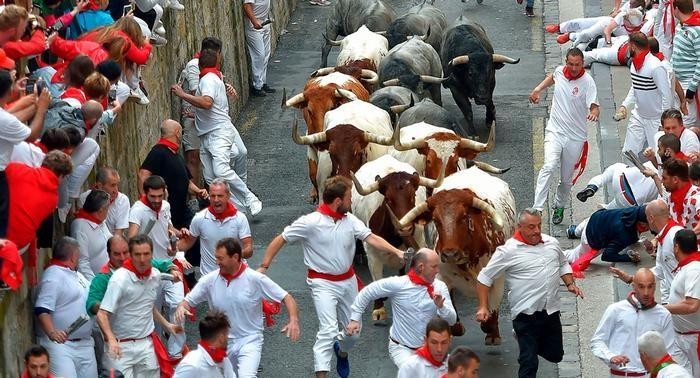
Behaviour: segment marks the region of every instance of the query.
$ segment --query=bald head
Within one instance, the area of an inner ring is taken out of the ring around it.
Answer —
[[[667,204],[664,200],[658,199],[647,203],[645,210],[645,213],[649,222],[650,228],[655,232],[661,232],[662,228],[667,224],[670,217],[669,209]]]
[[[167,119],[162,122],[160,129],[162,138],[170,138],[176,136],[180,132],[182,128],[180,124],[176,121],[171,119]]]
[[[439,270],[440,262],[440,257],[436,251],[426,248],[421,248],[415,254],[411,263],[411,268],[424,279],[429,282],[433,282]]]
[[[655,282],[655,277],[653,273],[650,269],[646,268],[642,268],[638,269],[633,277],[633,283],[642,283]]]
[[[643,306],[648,307],[652,306],[655,302],[654,298],[655,284],[655,277],[651,270],[644,268],[638,269],[633,278],[633,285],[636,297]]]
[[[98,102],[94,100],[87,100],[81,107],[81,109],[84,119],[92,123],[97,120],[102,116],[103,109],[102,105]]]

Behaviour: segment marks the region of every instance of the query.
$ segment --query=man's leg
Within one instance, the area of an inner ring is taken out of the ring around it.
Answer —
[[[395,366],[399,368],[403,363],[414,355],[415,355],[415,351],[412,350],[406,347],[389,340],[388,348],[389,354]]]
[[[134,342],[134,351],[139,353],[133,357],[136,362],[134,366],[134,378],[160,378],[160,370],[154,348],[152,339],[149,336],[144,339],[140,340]]]
[[[638,155],[642,151],[646,137],[641,121],[635,109],[631,113],[631,115],[627,127],[626,132],[625,139],[622,151],[632,151],[632,153]]]
[[[260,362],[263,343],[263,335],[261,334],[250,337],[246,337],[238,351],[237,358],[237,368],[236,373],[238,378],[255,378],[257,375]]]
[[[698,112],[700,109],[697,109],[697,99],[695,98],[691,100],[686,100],[686,104],[688,109],[688,115],[683,116],[683,125],[687,128],[695,126],[700,126],[698,123]],[[684,92],[687,92],[688,88],[689,80],[682,80],[678,79]],[[697,97],[700,93],[696,93]]]
[[[75,342],[75,347],[73,348],[72,355],[76,364],[77,376],[80,377],[96,377],[98,371],[96,357],[94,351],[94,343],[92,339],[88,339],[80,342]]]
[[[79,377],[77,369],[68,345],[55,343],[47,337],[43,336],[38,338],[39,344],[46,348],[50,357],[50,364],[49,369],[52,375],[60,377],[73,378]]]
[[[576,34],[576,37],[574,41],[574,36],[571,36],[574,45],[583,44],[587,44],[591,42],[594,38],[603,34],[604,28],[612,21],[612,17],[604,16],[599,18],[593,25],[581,30]]]
[[[645,136],[646,146],[654,149],[656,145],[656,140],[655,136],[659,129],[661,125],[659,119],[643,119],[644,130]]]
[[[538,354],[548,361],[555,363],[561,362],[564,354],[562,335],[562,329],[560,319],[560,312],[556,312],[550,315],[545,312],[547,311],[538,312],[538,327],[540,336],[538,339]]]
[[[252,83],[254,89],[261,90],[264,83],[264,76],[263,78],[265,59],[265,47],[263,37],[263,31],[253,29],[247,26],[243,29],[245,30],[246,42],[251,59]]]
[[[195,127],[195,122],[193,118],[183,117],[183,122],[182,141],[185,157],[186,164],[192,176],[192,180],[196,185],[201,185],[200,164],[199,152],[201,143]]]
[[[85,138],[81,144],[76,147],[71,155],[71,159],[74,167],[73,171],[67,178],[69,198],[78,198],[83,184],[89,175],[100,153],[100,148],[97,142],[91,138]]]
[[[338,334],[338,319],[337,314],[338,296],[333,287],[334,283],[320,279],[311,279],[307,281],[311,287],[313,302],[319,321],[319,325],[315,343],[313,348],[314,356],[314,372],[329,372],[333,353],[333,344]]]
[[[120,342],[119,344],[122,354],[120,358],[113,358],[108,355],[108,346],[105,342],[105,348],[103,361],[104,361],[105,368],[111,368],[121,371],[125,378],[140,378],[140,377],[135,368],[136,362],[137,364],[139,354],[141,350],[135,345],[138,341],[128,341],[126,342]]]
[[[211,132],[207,139],[207,144],[208,153],[212,156],[211,162],[214,176],[226,180],[233,195],[233,199],[236,206],[243,209],[251,204],[246,201],[254,196],[249,190],[246,185],[231,166],[231,155],[233,143],[232,129],[225,128]]]
[[[560,25],[560,32],[562,33],[579,31],[590,27],[594,25],[602,18],[607,16],[602,16],[600,17],[596,17],[578,18],[563,22]]]
[[[234,126],[232,132],[233,143],[231,149],[231,165],[236,173],[244,183],[247,183],[247,149],[237,129]]]
[[[535,194],[535,198],[533,207],[538,210],[542,210],[547,199],[553,171],[560,162],[562,148],[555,135],[550,132],[545,132],[544,149],[544,163],[539,172],[537,180],[537,184]]]
[[[561,153],[560,170],[560,179],[555,197],[554,204],[554,208],[564,208],[569,202],[573,178],[576,173],[577,175],[580,168],[576,166],[581,162],[584,142],[569,139],[564,142],[563,149]]]
[[[357,281],[356,276],[349,279],[335,284],[341,284],[339,285],[343,291],[340,295],[339,294],[337,307],[339,324],[341,330],[339,338],[340,344],[340,351],[347,352],[352,348],[359,338],[359,332],[351,336],[344,331],[346,326],[350,321],[351,309],[352,304],[358,294]]]
[[[262,67],[261,77],[263,85],[267,84],[267,71],[270,57],[271,53],[271,31],[270,26],[266,26],[263,30],[263,33],[264,59]]]
[[[178,325],[182,326],[184,331],[185,322],[177,323],[174,320],[174,314],[178,305],[184,298],[184,287],[182,282],[178,282],[162,281],[165,306],[168,310],[168,314],[163,314],[169,321]],[[177,334],[170,334],[167,343],[167,350],[170,357],[174,359],[178,359],[182,357],[182,351],[186,341],[186,332],[182,332]]]
[[[691,376],[696,377],[700,374],[700,363],[698,360],[697,345],[698,347],[698,335],[693,334],[685,335],[676,333],[676,342],[680,350],[683,354],[682,358],[678,358],[681,356],[673,356],[674,360],[679,364],[683,366],[687,371],[691,373]]]
[[[207,136],[210,134],[206,134],[200,137],[201,144],[200,145],[199,155],[200,161],[202,165],[202,173],[205,184],[209,183],[216,177],[214,177],[212,161],[212,156],[209,151],[210,147],[209,148],[210,138]]]
[[[519,365],[518,378],[535,378],[538,368],[538,338],[541,336],[535,326],[536,323],[533,315],[527,315],[520,313],[513,321],[513,328],[516,334],[519,347],[519,354],[518,361]]]

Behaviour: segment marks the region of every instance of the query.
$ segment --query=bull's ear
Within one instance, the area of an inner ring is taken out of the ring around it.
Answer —
[[[499,62],[497,63],[493,63],[493,65],[494,69],[498,70],[504,67],[506,65],[503,63]]]
[[[315,147],[320,151],[325,151],[329,149],[329,142],[319,142],[321,143],[317,143],[313,146]]]

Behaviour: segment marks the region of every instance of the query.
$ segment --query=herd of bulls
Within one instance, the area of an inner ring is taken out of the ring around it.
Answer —
[[[506,171],[474,160],[478,153],[491,151],[495,145],[495,109],[492,98],[495,85],[495,70],[520,61],[494,52],[482,26],[462,17],[448,27],[444,12],[426,2],[412,8],[404,15],[397,18],[392,10],[380,0],[337,0],[326,25],[321,68],[312,73],[302,92],[288,99],[285,91],[282,106],[300,108],[307,127],[307,135],[298,135],[298,121],[293,122],[292,137],[297,144],[308,146],[309,177],[312,183],[311,198],[316,201],[326,178],[337,174],[353,179],[352,212],[375,232],[399,248],[431,246],[442,257],[441,276],[450,289],[473,296],[476,277],[497,247],[513,234],[515,223],[515,202],[508,183],[489,174]],[[487,143],[470,140],[455,117],[442,107],[440,85],[448,87],[464,116],[469,134],[475,135],[470,100],[486,107],[486,124],[491,127]],[[495,314],[482,326],[487,344],[500,344],[497,310],[502,298],[504,282],[502,278],[492,286],[490,300]],[[393,269],[403,269],[403,261],[365,245],[372,280],[381,279],[384,264]],[[335,67],[325,67],[331,46],[341,46]],[[383,303],[376,303],[373,318],[386,318]],[[452,330],[455,335],[464,334],[464,327],[458,322]]]

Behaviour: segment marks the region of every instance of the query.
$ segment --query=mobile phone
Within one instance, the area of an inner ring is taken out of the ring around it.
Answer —
[[[58,31],[62,29],[65,25],[64,24],[61,20],[57,20],[52,26],[45,29],[45,36],[47,36],[47,37],[53,33]]]
[[[108,102],[109,104],[113,103],[116,99],[116,90],[115,88],[111,88],[108,93]]]
[[[36,93],[40,95],[47,86],[45,82],[41,78],[37,80],[35,85]]]
[[[25,91],[27,95],[32,94],[33,94],[35,90],[36,80],[32,78],[27,78],[26,82],[25,83]]]
[[[125,16],[132,11],[132,5],[130,4],[128,4],[123,7],[123,15],[121,16]]]

